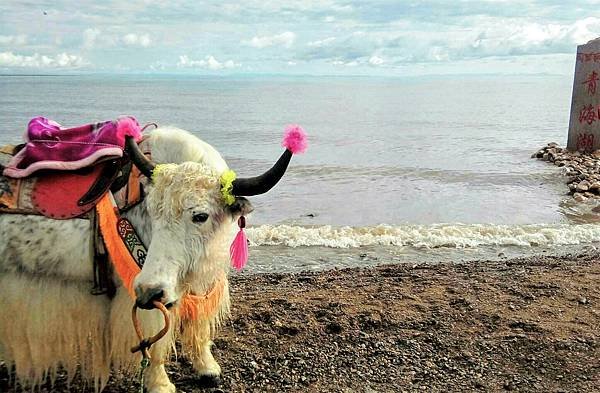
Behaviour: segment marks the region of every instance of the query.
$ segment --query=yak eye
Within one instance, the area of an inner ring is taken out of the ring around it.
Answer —
[[[202,223],[206,222],[209,217],[210,216],[206,213],[195,213],[192,218],[192,221],[195,223]]]

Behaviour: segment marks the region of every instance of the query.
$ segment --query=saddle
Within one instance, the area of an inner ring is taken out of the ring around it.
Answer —
[[[92,210],[100,198],[108,191],[118,192],[126,185],[130,186],[125,194],[120,193],[119,207],[123,209],[140,200],[139,179],[139,171],[133,170],[127,155],[123,156],[123,149],[125,134],[141,138],[141,131],[135,118],[122,117],[115,121],[110,121],[67,129],[53,121],[39,116],[29,122],[26,144],[0,147],[0,213],[14,213],[43,215],[53,219],[69,219],[77,217],[83,217]],[[132,174],[138,176],[134,179],[129,179]]]

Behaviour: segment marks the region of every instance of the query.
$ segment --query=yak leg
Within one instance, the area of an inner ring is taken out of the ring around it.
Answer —
[[[167,356],[168,348],[164,345],[160,345],[158,341],[150,350],[150,354],[152,359],[150,365],[146,371],[144,377],[144,383],[148,393],[176,393],[176,388],[170,381],[164,367],[165,357]]]
[[[139,341],[134,330],[131,318],[131,312],[134,302],[126,291],[121,286],[112,302],[111,317],[112,337],[111,341],[113,361],[117,367],[134,375],[139,371],[141,357],[138,352],[135,356],[130,353],[130,348]],[[160,340],[150,348],[151,364],[145,371],[144,378],[145,386],[149,393],[175,393],[175,387],[170,381],[163,365],[173,344],[173,326],[171,330]],[[156,334],[164,325],[163,317],[159,310],[138,310],[137,315],[140,321],[144,335],[149,336]]]
[[[209,320],[199,320],[185,323],[184,322],[182,338],[182,343],[184,352],[188,358],[192,361],[194,368],[201,380],[203,384],[210,385],[216,385],[220,383],[221,368],[212,355],[211,350],[212,343],[210,334],[211,332],[211,325]]]

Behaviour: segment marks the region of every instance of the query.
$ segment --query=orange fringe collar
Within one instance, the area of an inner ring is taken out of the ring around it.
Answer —
[[[117,224],[119,217],[118,210],[110,193],[106,193],[96,205],[96,209],[100,230],[111,261],[116,272],[130,296],[134,299],[133,280],[140,270],[117,232]],[[186,320],[211,319],[215,314],[218,308],[225,286],[226,279],[223,273],[216,281],[212,288],[203,295],[199,295],[191,293],[186,294],[182,299],[178,312],[181,319]]]

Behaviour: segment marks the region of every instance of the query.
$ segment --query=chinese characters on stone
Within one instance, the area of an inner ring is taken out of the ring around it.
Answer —
[[[587,89],[589,94],[591,95],[595,95],[597,86],[597,83],[599,79],[598,74],[596,71],[591,71],[593,72],[589,75],[587,80],[582,83],[582,84],[586,85],[587,83]]]
[[[576,146],[577,150],[585,151],[589,151],[593,150],[594,142],[594,136],[593,134],[583,133],[579,133],[577,137]]]
[[[590,104],[591,105],[585,106],[580,110],[579,116],[579,124],[586,123],[590,125],[600,120],[600,104],[596,107]]]
[[[586,123],[591,126],[596,122],[600,120],[600,105],[596,106],[590,104],[584,106],[580,111],[578,120],[580,124]],[[576,146],[577,150],[589,151],[593,150],[594,144],[594,134],[581,132],[577,135]],[[592,71],[588,76],[588,78],[582,84],[587,86],[587,91],[589,95],[596,95],[597,84],[600,79],[598,74],[596,71]],[[579,54],[578,59],[579,61]]]

